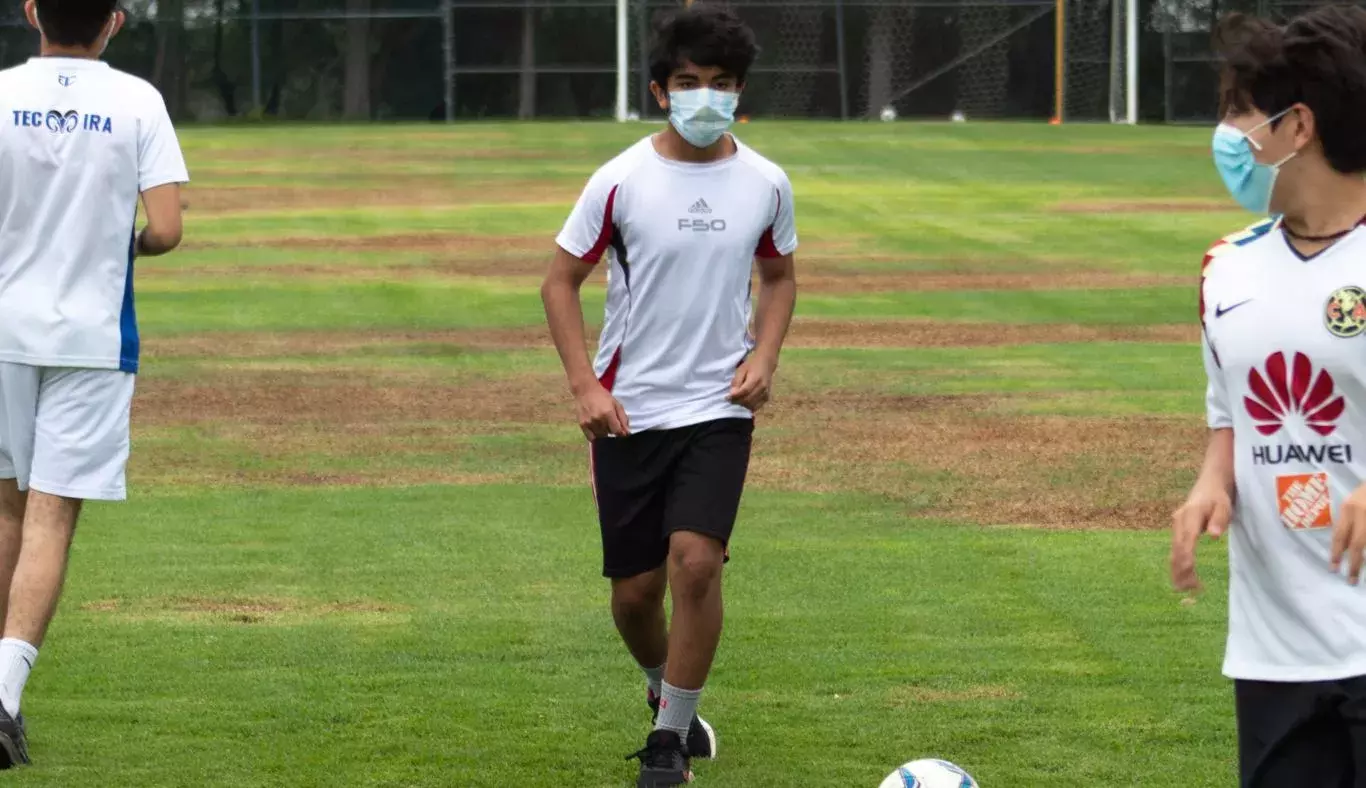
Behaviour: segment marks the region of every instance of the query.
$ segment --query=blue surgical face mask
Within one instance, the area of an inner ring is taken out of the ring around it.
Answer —
[[[1245,209],[1261,215],[1267,215],[1270,210],[1270,202],[1280,167],[1295,156],[1294,152],[1273,164],[1264,164],[1256,161],[1255,154],[1262,147],[1251,138],[1252,133],[1282,117],[1290,111],[1286,109],[1245,133],[1227,123],[1221,123],[1215,130],[1213,140],[1213,153],[1215,165],[1230,194]]]
[[[707,88],[689,89],[669,92],[669,120],[681,136],[694,147],[705,148],[717,142],[732,124],[740,93]]]

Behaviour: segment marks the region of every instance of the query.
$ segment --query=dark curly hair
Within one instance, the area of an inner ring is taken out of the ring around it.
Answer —
[[[1366,10],[1354,6],[1334,5],[1316,8],[1282,25],[1243,14],[1232,14],[1222,19],[1215,33],[1215,47],[1221,58],[1220,113],[1258,110],[1271,116],[1301,102],[1314,112],[1318,137],[1330,166],[1340,173],[1366,173]]]
[[[656,23],[649,59],[651,80],[666,87],[670,75],[687,60],[699,66],[719,67],[734,76],[742,85],[759,52],[753,32],[730,8],[718,4],[698,3],[664,16]]]
[[[116,0],[36,0],[36,9],[43,34],[51,44],[69,47],[89,47],[94,44],[109,21],[110,16],[117,10]]]

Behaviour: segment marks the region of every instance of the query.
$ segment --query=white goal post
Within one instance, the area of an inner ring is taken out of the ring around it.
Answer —
[[[1109,107],[1108,120],[1113,123],[1136,124],[1139,119],[1139,0],[1109,0],[1110,21],[1095,20],[1094,12],[1104,13],[1104,6],[1090,0],[1043,0],[1028,5],[1037,6],[1040,14],[1055,14],[1059,32],[1054,42],[1059,53],[1055,90],[1057,107],[1062,111],[1072,97],[1068,92],[1068,80],[1073,78],[1067,67],[1068,59],[1078,58],[1094,77],[1084,76],[1091,90],[1105,90],[1102,73],[1108,60]],[[632,72],[631,41],[642,32],[632,28],[641,15],[632,13],[632,0],[615,0],[616,34],[616,60],[614,116],[618,122],[645,115],[644,108],[630,106],[633,77],[644,78]],[[898,97],[914,90],[921,84],[966,66],[994,47],[1004,46],[1003,41],[1019,29],[1002,29],[999,34],[985,37],[951,61],[896,93]],[[1018,6],[1010,0],[963,0],[965,7],[977,8]],[[1079,22],[1066,18],[1070,6],[1088,11],[1087,27],[1077,28]],[[841,69],[843,65],[843,28],[840,24],[834,33],[839,38]],[[1109,40],[1109,49],[1095,40],[1096,34]],[[1088,111],[1084,119],[1107,119]],[[841,0],[829,0],[832,8],[839,6]],[[905,7],[916,7],[916,0],[909,0]],[[1105,93],[1099,93],[1100,104],[1105,104]],[[739,0],[740,12],[744,13],[744,1]],[[943,0],[937,0],[929,6],[943,5]],[[682,5],[691,5],[694,0],[682,0]],[[855,73],[847,77],[855,81],[859,75]],[[1094,44],[1099,44],[1100,50],[1093,53]],[[1064,111],[1060,121],[1068,120]],[[633,0],[638,4],[650,0]],[[881,0],[890,4],[897,0]]]

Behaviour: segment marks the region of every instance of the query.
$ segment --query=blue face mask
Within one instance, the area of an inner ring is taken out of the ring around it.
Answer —
[[[717,142],[732,124],[739,97],[737,92],[716,90],[707,88],[669,92],[669,118],[672,125],[685,140],[696,148],[706,148]]]
[[[1294,152],[1274,164],[1264,164],[1257,161],[1254,153],[1262,148],[1251,137],[1252,133],[1287,114],[1288,108],[1245,133],[1227,123],[1221,123],[1215,130],[1213,140],[1213,154],[1215,165],[1231,196],[1244,208],[1260,215],[1268,215],[1273,191],[1280,167],[1298,153]]]

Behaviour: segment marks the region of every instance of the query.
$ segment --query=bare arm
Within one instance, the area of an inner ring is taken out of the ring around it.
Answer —
[[[1235,486],[1234,463],[1234,441],[1233,430],[1229,428],[1211,430],[1202,468],[1195,486],[1197,488],[1220,491],[1232,498]]]
[[[1232,522],[1232,501],[1235,490],[1233,429],[1219,428],[1211,431],[1201,472],[1186,501],[1174,514],[1171,559],[1171,570],[1174,587],[1183,590],[1199,589],[1200,583],[1195,568],[1195,554],[1200,535],[1208,533],[1212,538],[1220,537]]]
[[[779,355],[789,329],[795,306],[797,292],[794,256],[790,254],[775,258],[760,258],[758,264],[760,279],[760,289],[757,308],[755,356],[767,361],[771,367],[776,368]]]
[[[767,403],[771,396],[772,379],[776,371],[779,355],[789,328],[795,306],[796,296],[795,263],[792,254],[774,258],[759,258],[760,289],[756,322],[756,342],[754,350],[737,371],[731,387],[730,400],[756,412]]]
[[[603,436],[628,434],[629,426],[625,411],[597,379],[587,349],[580,293],[581,287],[595,267],[557,246],[556,254],[542,286],[541,293],[550,332],[578,405],[580,426],[589,440]]]
[[[137,238],[136,253],[141,256],[155,256],[165,254],[176,248],[181,242],[183,230],[179,184],[171,183],[149,189],[142,194],[142,201],[148,222]]]

